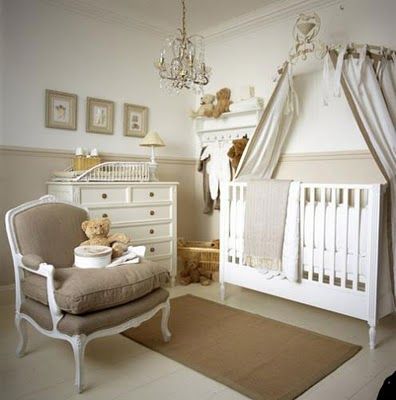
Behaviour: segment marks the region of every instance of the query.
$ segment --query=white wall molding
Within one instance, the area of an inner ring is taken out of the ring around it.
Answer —
[[[102,22],[114,24],[122,27],[128,30],[137,30],[153,34],[163,37],[170,35],[168,31],[160,28],[155,25],[144,22],[138,19],[108,10],[86,0],[41,0],[52,5],[77,14]]]
[[[296,162],[336,160],[371,159],[373,158],[369,150],[351,150],[349,151],[315,152],[293,153],[282,154],[280,158],[280,162]],[[30,156],[43,157],[57,157],[70,159],[73,155],[73,151],[69,150],[56,149],[36,148],[17,146],[0,145],[0,155]],[[136,161],[147,161],[148,157],[137,155],[109,153],[101,153],[101,157],[109,161],[125,160]],[[159,163],[168,164],[172,164],[195,165],[199,159],[193,158],[187,158],[167,156],[155,157]]]
[[[215,43],[225,39],[231,38],[235,36],[261,29],[267,25],[272,24],[291,17],[295,17],[300,13],[314,10],[316,11],[320,9],[339,4],[343,1],[340,0],[285,0],[272,3],[262,8],[225,22],[200,33],[207,39],[207,43]]]
[[[306,11],[315,10],[341,3],[343,0],[280,0],[259,9],[229,20],[200,32],[207,40],[210,43],[222,40],[226,37],[232,36],[255,30],[269,24],[291,17],[296,16],[300,13]],[[99,21],[118,25],[128,30],[138,30],[164,37],[169,36],[172,32],[141,20],[112,11],[101,7],[88,0],[40,0],[52,5],[60,7],[68,11]]]
[[[28,156],[43,157],[54,157],[71,159],[74,153],[70,150],[54,149],[36,148],[17,146],[0,145],[0,155]],[[130,154],[106,153],[101,153],[100,156],[107,161],[117,161],[121,160],[136,161],[148,161],[149,156],[134,155]],[[189,158],[166,156],[157,156],[156,159],[160,164],[172,164],[195,165],[197,161],[195,158]]]

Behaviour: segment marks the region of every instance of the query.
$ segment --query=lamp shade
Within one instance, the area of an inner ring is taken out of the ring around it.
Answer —
[[[149,132],[144,138],[140,144],[140,146],[146,146],[161,147],[165,146],[165,144],[157,132]]]

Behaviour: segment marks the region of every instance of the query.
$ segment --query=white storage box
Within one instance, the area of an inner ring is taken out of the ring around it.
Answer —
[[[76,267],[83,268],[103,268],[110,264],[111,262],[112,248],[105,246],[101,246],[91,245],[89,246],[80,246],[74,249],[75,260],[74,263]]]

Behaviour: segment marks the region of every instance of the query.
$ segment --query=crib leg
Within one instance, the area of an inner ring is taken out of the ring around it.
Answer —
[[[369,344],[370,350],[374,350],[376,345],[376,325],[374,324],[369,324]]]
[[[225,285],[223,281],[220,285],[220,293],[221,301],[223,301],[224,303],[225,299]]]

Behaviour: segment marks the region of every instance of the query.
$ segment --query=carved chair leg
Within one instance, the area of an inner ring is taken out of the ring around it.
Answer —
[[[169,330],[168,325],[170,314],[170,304],[169,299],[168,299],[165,306],[162,310],[161,328],[163,339],[165,342],[169,342],[171,338],[171,334]]]
[[[87,341],[85,335],[74,335],[71,342],[73,350],[75,361],[75,385],[78,393],[82,392],[84,388],[84,376],[83,365],[85,349]]]
[[[17,311],[15,318],[15,323],[18,334],[18,343],[17,347],[16,352],[17,357],[23,357],[25,354],[27,343],[27,331],[26,326],[27,322],[24,318],[23,319]]]

